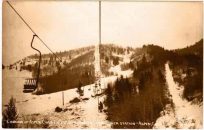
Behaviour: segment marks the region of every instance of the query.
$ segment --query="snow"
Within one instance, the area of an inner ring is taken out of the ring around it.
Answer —
[[[33,95],[30,93],[23,93],[23,85],[25,76],[17,79],[12,77],[15,77],[20,76],[24,74],[29,75],[29,72],[23,72],[23,73],[15,70],[5,70],[3,78],[7,79],[3,86],[3,105],[7,104],[12,94],[16,100],[16,104],[19,116],[20,115],[41,114],[38,116],[44,116],[49,115],[50,118],[54,120],[60,120],[64,121],[72,117],[69,121],[75,123],[71,125],[73,126],[69,126],[70,128],[75,127],[75,128],[79,128],[85,125],[86,124],[88,128],[111,128],[111,124],[110,122],[106,120],[106,115],[103,111],[102,113],[98,111],[98,100],[102,102],[105,98],[105,96],[95,97],[91,97],[94,93],[94,84],[89,85],[82,87],[82,90],[84,90],[84,96],[80,97],[78,93],[76,88],[75,89],[71,89],[64,91],[64,101],[65,105],[63,107],[62,104],[62,92],[58,92],[49,94],[39,95]],[[72,115],[71,111],[70,113],[61,113],[60,117],[59,115],[58,117],[54,110],[57,106],[70,109],[71,108],[72,108],[74,113],[79,113]],[[107,83],[117,79],[114,75],[110,77],[102,78],[101,80],[103,90],[105,88],[106,88]],[[83,101],[82,99],[80,103],[72,104],[68,102],[73,99],[73,98],[77,97],[81,99],[85,98],[89,98],[89,100]],[[9,85],[13,84],[12,89]],[[77,118],[80,117],[79,119]]]
[[[24,115],[39,114],[38,116],[43,118],[47,116],[54,121],[64,121],[68,120],[72,122],[70,127],[69,123],[68,126],[59,124],[50,127],[65,128],[79,128],[83,127],[94,128],[111,128],[111,122],[106,120],[106,114],[103,112],[99,112],[98,107],[98,102],[105,100],[105,95],[102,96],[92,97],[95,93],[95,85],[93,84],[82,87],[82,90],[84,90],[84,96],[79,96],[76,88],[63,91],[64,95],[64,107],[62,104],[62,92],[58,92],[49,94],[39,95],[34,95],[30,93],[23,93],[23,86],[25,78],[31,77],[31,73],[24,71],[20,72],[16,70],[5,70],[3,76],[4,81],[3,88],[3,105],[6,105],[9,101],[10,97],[13,96],[16,100],[16,104],[17,110],[19,115]],[[101,78],[101,89],[104,90],[109,82],[115,81],[117,77],[114,76],[107,77]],[[95,51],[95,58],[99,62],[95,61],[95,72],[100,73],[100,54]],[[64,108],[73,109],[65,113],[57,113],[53,110],[58,106]],[[68,102],[76,97],[78,97],[81,101],[78,103],[70,103]],[[83,98],[87,98],[89,100],[84,101]],[[19,78],[13,78],[17,76]],[[21,77],[24,75],[26,77]],[[95,48],[98,49],[100,48]]]
[[[6,105],[11,97],[12,95],[16,100],[17,106],[19,114],[26,114],[43,113],[48,111],[51,112],[57,106],[62,106],[62,92],[58,92],[49,94],[39,95],[34,95],[30,93],[23,93],[23,87],[25,79],[26,78],[31,78],[32,76],[31,72],[25,71],[20,71],[22,72],[12,69],[13,70],[4,69],[3,72],[3,105]],[[65,104],[69,102],[73,98],[78,96],[78,93],[76,93],[76,89],[72,89],[64,91]],[[122,76],[129,77],[132,73],[131,69],[126,71],[121,71],[120,65],[118,65],[110,69],[111,71],[115,72],[119,75],[124,75]],[[101,78],[101,88],[104,90],[109,82],[114,82],[117,78],[117,76],[111,76],[109,77]],[[94,88],[94,84],[90,84],[92,85],[85,86],[84,89],[84,93],[86,97],[91,97],[91,95],[95,95],[93,93]],[[128,55],[123,55],[124,61],[123,63],[128,62],[129,62],[130,58],[130,54]],[[99,62],[95,62],[95,68],[98,68],[94,71],[100,72],[100,64],[96,64]],[[99,61],[100,55],[96,50],[95,55]],[[97,51],[99,48],[96,47]],[[97,105],[94,106],[98,107]]]
[[[132,75],[133,71],[130,69],[123,71],[121,69],[121,65],[125,63],[130,63],[131,59],[130,61],[130,58],[132,54],[133,53],[130,53],[126,55],[119,55],[113,54],[113,55],[123,58],[123,61],[118,64],[119,65],[113,66],[109,69],[109,72],[112,72],[116,75],[121,76],[122,75],[124,77],[130,77]]]
[[[5,69],[1,72],[3,72],[2,77],[2,104],[5,105],[8,103],[12,95],[14,98],[18,97],[18,100],[22,100],[27,99],[28,95],[23,93],[23,86],[25,79],[25,78],[29,78],[33,75],[27,71],[22,71],[20,72],[16,70],[12,69],[13,70]]]
[[[16,100],[16,104],[18,109],[18,113],[21,114],[27,114],[42,113],[46,111],[51,111],[57,106],[61,106],[62,104],[62,96],[61,92],[58,92],[50,94],[38,95],[34,95],[30,93],[23,93],[23,87],[25,78],[31,77],[31,73],[24,71],[20,72],[15,70],[4,70],[3,73],[3,105],[6,105],[11,97],[12,95]],[[75,97],[79,95],[75,92],[77,90],[75,89],[69,89],[71,90],[64,91],[65,99],[67,101],[71,100],[74,96]]]
[[[166,71],[166,79],[169,87],[169,91],[172,96],[172,100],[174,104],[174,108],[172,108],[170,104],[167,105],[165,110],[162,112],[162,116],[158,118],[156,122],[154,127],[157,128],[163,128],[167,127],[174,128],[202,128],[202,124],[203,120],[202,117],[203,111],[202,113],[203,108],[202,105],[200,106],[197,104],[193,104],[182,98],[183,88],[184,90],[183,86],[177,86],[179,85],[175,83],[172,76],[172,72],[170,69],[168,64],[165,65]]]
[[[49,94],[39,95],[34,95],[30,93],[23,93],[23,86],[25,78],[31,77],[31,73],[27,71],[22,71],[3,69],[3,105],[6,105],[9,101],[9,100],[12,95],[16,100],[16,104],[18,111],[19,115],[41,114],[38,116],[46,116],[48,115],[51,120],[62,120],[60,121],[68,120],[73,122],[68,125],[62,125],[52,126],[50,127],[65,128],[111,128],[111,122],[106,120],[106,113],[98,111],[98,102],[105,100],[105,95],[94,97],[91,96],[95,95],[95,85],[93,84],[82,87],[82,90],[84,90],[84,96],[79,96],[76,88],[63,91],[64,95],[64,107],[62,104],[62,92],[58,92]],[[201,106],[193,104],[182,98],[183,86],[178,86],[174,81],[172,76],[172,72],[169,67],[167,62],[165,66],[166,72],[166,78],[174,108],[171,104],[167,104],[165,108],[161,113],[161,116],[157,120],[153,128],[202,128],[202,121],[203,123],[202,114],[202,104]],[[108,83],[112,83],[118,78],[116,77],[122,75],[125,77],[130,77],[134,71],[130,70],[122,71],[121,68],[121,64],[128,63],[130,62],[131,53],[127,55],[116,55],[124,59],[119,64],[110,68],[109,71],[113,73],[118,76],[101,77],[101,73],[100,64],[99,60],[100,60],[99,48],[96,45],[95,56],[95,68],[96,76],[100,77],[101,87],[101,91],[105,90]],[[55,113],[54,110],[58,106],[64,108],[73,109],[63,113]],[[72,104],[68,102],[76,97],[80,98],[81,102]],[[85,101],[81,99],[87,98],[89,99]]]

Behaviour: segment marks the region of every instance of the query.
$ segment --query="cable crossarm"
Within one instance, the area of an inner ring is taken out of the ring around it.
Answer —
[[[33,46],[33,41],[35,37],[36,37],[38,36],[34,34],[33,37],[32,41],[31,42],[31,48],[32,48],[37,51],[38,51],[41,56],[41,52],[37,49],[34,47]]]
[[[34,47],[33,46],[33,42],[35,37],[36,37],[38,36],[34,34],[31,42],[31,48],[37,51],[38,51],[39,55],[39,59],[38,68],[37,78],[36,83],[36,87],[38,87],[39,78],[40,74],[40,70],[41,60],[41,54],[40,50],[39,50]]]
[[[14,11],[19,17],[26,25],[38,39],[43,43],[48,50],[52,52],[55,57],[60,60],[61,60],[50,48],[42,39],[43,38],[40,38],[37,34],[31,27],[23,18],[11,4],[9,1],[6,1],[8,4]]]

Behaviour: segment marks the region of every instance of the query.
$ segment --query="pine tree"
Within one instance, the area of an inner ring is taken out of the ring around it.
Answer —
[[[109,83],[106,90],[107,99],[106,102],[107,107],[110,107],[113,101],[112,96],[113,96],[112,93],[111,85]]]
[[[17,124],[16,123],[12,123],[10,122],[16,121],[18,117],[17,113],[17,109],[15,105],[15,100],[12,96],[11,98],[8,105],[6,109],[3,113],[2,126],[4,128],[16,128],[17,126]]]

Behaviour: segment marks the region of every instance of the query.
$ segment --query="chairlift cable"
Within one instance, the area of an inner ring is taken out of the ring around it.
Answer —
[[[55,57],[59,59],[60,60],[61,60],[50,48],[37,34],[31,27],[23,18],[11,4],[9,1],[6,1],[8,4],[20,18],[32,32],[35,36],[36,35],[37,38],[45,45],[47,49],[53,53],[54,56],[55,54]]]

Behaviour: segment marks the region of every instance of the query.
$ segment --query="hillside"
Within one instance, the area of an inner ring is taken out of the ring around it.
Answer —
[[[201,41],[190,47],[172,51],[166,50],[160,46],[152,45],[145,45],[141,48],[137,48],[133,50],[130,60],[125,66],[127,66],[124,68],[133,70],[133,74],[128,77],[119,76],[115,82],[108,84],[106,91],[106,97],[105,103],[108,109],[107,110],[108,120],[115,122],[123,122],[127,121],[132,122],[124,125],[114,123],[113,128],[168,128],[166,127],[175,128],[182,128],[182,125],[185,125],[185,128],[198,127],[202,126],[202,120],[199,115],[202,109],[201,107],[203,94],[202,87],[202,60],[199,55],[202,49]],[[191,121],[197,122],[194,124],[188,124],[183,121],[193,122]],[[188,110],[190,113],[184,113],[184,110]],[[144,124],[136,123],[139,122],[145,122]],[[198,110],[197,113],[191,110]]]
[[[170,62],[170,66],[173,72],[173,74],[174,80],[182,86],[184,86],[184,88],[183,97],[190,101],[191,100],[197,100],[201,101],[203,96],[203,85],[202,81],[203,73],[203,39],[201,39],[201,40],[190,46],[182,49],[170,50],[165,50],[164,48],[154,45],[144,45],[143,48],[139,49],[139,51],[136,51],[133,57],[136,57],[140,56],[140,60],[142,56],[146,58],[150,63],[150,64],[154,66],[155,65],[157,66],[166,63],[167,61]],[[137,65],[138,59],[138,57],[136,61],[135,59],[133,63]]]
[[[72,50],[61,52],[56,52],[57,58],[52,54],[43,54],[42,57],[41,63],[40,82],[40,86],[38,89],[37,94],[50,93],[59,91],[78,87],[81,83],[81,85],[86,85],[92,83],[93,83],[94,77],[94,70],[93,66],[94,58],[93,54],[94,50],[94,46],[90,46],[88,47],[80,48]],[[32,77],[36,77],[37,73],[38,61],[39,55],[35,54],[24,58],[24,59],[18,61],[6,68],[10,69],[14,69],[20,71],[26,70],[32,73]]]
[[[31,98],[21,102],[25,103],[28,102],[34,105],[42,103],[50,103],[50,106],[45,106],[42,110],[51,110],[48,120],[65,120],[69,117],[80,121],[79,115],[86,119],[91,119],[93,114],[100,114],[100,118],[109,122],[128,122],[128,124],[111,124],[111,128],[183,128],[184,124],[186,128],[200,128],[202,124],[201,114],[202,110],[202,80],[203,76],[202,71],[202,63],[203,59],[201,58],[202,42],[195,43],[196,44],[186,48],[174,50],[168,50],[156,45],[145,45],[141,48],[133,48],[129,47],[125,48],[111,44],[106,44],[100,45],[100,63],[102,72],[101,83],[102,92],[96,99],[96,89],[94,84],[95,80],[94,67],[95,66],[94,47],[81,48],[77,51],[71,50],[67,52],[60,53],[56,53],[62,60],[55,59],[52,54],[47,54],[43,55],[40,78],[40,85],[35,93],[36,94],[43,94],[40,96],[29,94],[37,97]],[[21,60],[11,66],[10,69],[17,69],[18,71],[27,72],[22,70],[29,70],[35,78],[38,63],[36,55],[32,55]],[[61,103],[62,94],[58,91],[63,91],[65,96],[65,112],[53,112],[54,108]],[[104,105],[104,109],[100,113],[98,110],[98,98]],[[72,112],[79,107],[83,110],[85,114],[79,112],[77,116]],[[37,120],[42,117],[41,114],[35,116]],[[76,98],[80,101],[76,103],[71,102]],[[24,108],[23,104],[19,103],[21,107]],[[189,112],[184,113],[185,109]],[[194,122],[189,124],[185,122]],[[18,90],[22,92],[22,88]],[[28,110],[33,112],[35,110]],[[91,106],[94,110],[90,109]]]
[[[106,76],[112,75],[114,74],[110,72],[109,69],[114,66],[120,65],[120,63],[121,63],[125,60],[124,58],[125,54],[126,56],[128,55],[132,55],[132,53],[134,49],[130,47],[124,48],[116,45],[110,44],[104,44],[100,45],[100,57],[101,67],[102,73]]]
[[[60,69],[55,73],[51,75],[43,77],[41,77],[40,82],[41,85],[43,89],[43,93],[50,93],[60,91],[83,86],[94,83],[94,68],[93,61],[94,63],[93,51],[91,51],[74,59],[69,63],[68,63],[61,69]]]
[[[189,100],[193,100],[195,97],[199,97],[200,100],[202,96],[202,76],[203,48],[203,41],[202,39],[195,44],[188,47],[182,49],[170,50],[166,50],[160,46],[152,45],[145,45],[141,48],[133,48],[129,47],[125,48],[111,44],[104,44],[100,45],[100,54],[101,68],[103,76],[117,75],[112,69],[117,66],[124,71],[129,70],[133,70],[137,73],[139,64],[143,62],[144,58],[150,66],[158,66],[162,65],[168,61],[170,62],[170,66],[173,71],[173,76],[175,81],[181,85],[185,86],[184,97]],[[52,54],[46,54],[42,55],[41,72],[41,78],[40,82],[44,92],[42,93],[49,93],[78,87],[82,85],[86,85],[94,82],[94,70],[93,66],[94,62],[94,46],[85,47],[77,49],[61,52],[56,52],[56,54],[61,60],[56,59]],[[28,70],[33,73],[33,77],[35,77],[38,63],[38,57],[36,54],[27,57],[9,66],[10,69],[24,70]],[[124,55],[130,55],[130,60],[125,60]]]
[[[183,97],[190,101],[193,100],[196,102],[198,101],[196,100],[202,101],[203,93],[203,40],[201,39],[200,41],[189,47],[188,47],[181,49],[175,50],[171,56],[170,60],[171,62],[171,69],[173,70],[173,74],[174,80],[178,82],[179,84],[184,86],[185,87],[184,90]]]
[[[52,54],[43,54],[42,57],[41,67],[40,80],[40,86],[35,94],[40,94],[51,93],[69,89],[76,88],[86,85],[94,83],[95,78],[94,71],[94,46],[90,46],[86,47],[68,51],[54,53],[59,57],[55,58]],[[123,62],[124,58],[123,57],[127,54],[131,55],[133,48],[125,48],[121,47],[111,44],[100,45],[100,50],[101,68],[103,76],[109,76],[114,75],[114,72],[110,70],[112,66],[112,68],[117,65],[120,66]],[[32,72],[32,77],[36,77],[37,73],[38,59],[39,58],[37,54],[35,54],[24,58],[9,66],[9,69],[15,69],[20,71],[25,70]],[[61,60],[57,59],[60,58]]]
[[[178,49],[175,51],[181,55],[189,54],[193,54],[198,56],[203,57],[203,39],[201,39],[201,40],[195,43],[195,44],[185,48],[179,49]]]

